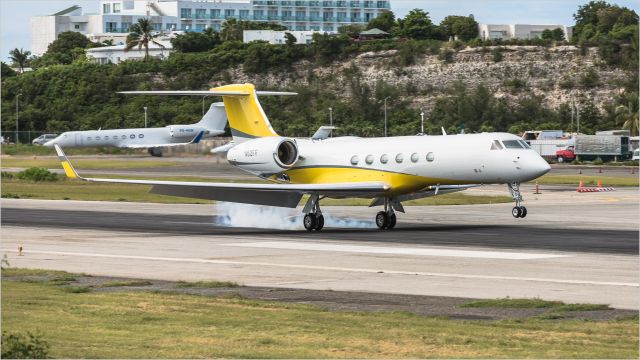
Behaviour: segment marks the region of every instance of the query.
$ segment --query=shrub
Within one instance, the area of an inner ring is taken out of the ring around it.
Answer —
[[[501,62],[503,59],[503,53],[502,55],[503,50],[500,48],[496,48],[492,50],[492,53],[493,61],[497,63],[497,62]]]
[[[2,180],[3,179],[13,179],[14,175],[13,173],[5,171],[0,172]]]
[[[439,60],[440,60],[446,63],[452,63],[454,60],[454,53],[452,50],[446,49],[441,49],[439,56],[438,55]]]
[[[590,68],[581,76],[580,81],[581,85],[587,88],[592,88],[598,86],[600,83],[599,75],[598,74],[594,68]]]
[[[58,176],[47,169],[38,167],[33,167],[20,172],[15,177],[22,180],[27,180],[36,182],[45,181],[58,181]]]
[[[48,357],[48,353],[49,345],[37,335],[27,332],[26,336],[22,334],[15,334],[9,333],[2,331],[2,345],[1,356],[2,358],[17,359],[40,359]]]

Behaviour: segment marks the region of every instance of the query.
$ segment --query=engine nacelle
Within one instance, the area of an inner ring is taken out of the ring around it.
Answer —
[[[240,143],[229,150],[227,154],[227,158],[230,163],[250,172],[260,174],[274,174],[290,168],[298,161],[299,155],[298,148],[296,142],[292,139],[280,137],[263,137]]]
[[[199,126],[189,125],[171,125],[167,126],[170,136],[176,138],[192,138],[196,136],[200,131],[207,130]]]

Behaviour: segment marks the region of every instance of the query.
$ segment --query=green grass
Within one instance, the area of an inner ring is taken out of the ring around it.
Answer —
[[[161,160],[134,160],[136,159],[126,160],[96,159],[75,159],[71,162],[76,169],[121,169],[166,167],[179,165],[179,163]],[[3,168],[19,168],[42,167],[49,169],[54,169],[61,168],[60,161],[56,158],[36,159],[29,157],[11,158],[13,157],[2,157],[1,162]]]
[[[640,180],[637,176],[633,177],[622,177],[598,176],[568,175],[545,175],[535,180],[540,184],[553,185],[573,185],[578,186],[580,180],[583,181],[584,186],[596,186],[598,181],[601,181],[602,187],[615,186],[640,186]]]
[[[43,199],[66,200],[119,201],[167,203],[209,204],[213,201],[152,194],[148,193],[152,186],[144,185],[98,183],[85,182],[76,180],[64,180],[56,182],[38,183],[13,179],[4,179],[2,183],[2,198],[11,198]],[[451,193],[428,198],[413,200],[402,204],[406,206],[479,204],[496,203],[507,203],[513,201],[507,196],[493,196],[469,195],[462,193]],[[367,199],[323,199],[321,205],[366,206],[372,201]],[[167,181],[195,181],[228,182],[230,180],[186,177],[166,177]],[[301,204],[305,202],[308,197],[303,197]],[[145,178],[143,177],[121,177],[125,178]]]
[[[71,293],[75,294],[80,293],[87,293],[91,291],[91,288],[84,286],[64,286],[60,288],[63,291],[67,293]]]
[[[501,298],[497,299],[493,299],[473,301],[461,305],[458,307],[469,308],[548,308],[560,311],[582,311],[605,310],[611,309],[608,305],[600,304],[566,304],[560,301],[549,301],[538,298],[526,299]]]
[[[205,281],[189,282],[185,282],[181,281],[176,284],[176,288],[230,288],[237,287],[239,286],[236,282],[222,281]]]
[[[145,286],[152,285],[152,282],[144,280],[126,280],[122,281],[108,281],[103,283],[98,286],[102,288],[113,287],[126,287]]]
[[[9,144],[1,146],[1,154],[4,155],[40,156],[47,155],[56,156],[55,149],[50,147],[39,146],[23,144]],[[111,148],[71,148],[65,149],[65,153],[69,155],[94,155],[98,154],[103,155],[114,155],[137,154],[143,155],[147,153],[145,149],[139,150],[133,149]]]
[[[252,358],[501,358],[638,358],[638,328],[636,319],[601,322],[572,320],[552,321],[531,318],[515,321],[467,321],[425,317],[399,312],[333,312],[310,306],[229,298],[220,298],[192,295],[128,291],[75,293],[50,284],[2,281],[2,329],[12,333],[37,332],[50,346],[49,356],[56,358],[197,358],[205,357]]]

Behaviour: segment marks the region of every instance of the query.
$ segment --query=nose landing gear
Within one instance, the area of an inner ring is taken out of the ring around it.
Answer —
[[[520,183],[514,182],[512,183],[508,183],[508,188],[511,195],[516,204],[516,205],[512,210],[512,214],[514,218],[522,218],[526,217],[527,213],[527,207],[521,206],[522,198],[521,193],[519,187]]]

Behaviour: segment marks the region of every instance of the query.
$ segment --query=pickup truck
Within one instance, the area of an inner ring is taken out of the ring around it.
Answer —
[[[564,149],[558,150],[556,152],[556,158],[558,163],[561,163],[565,161],[572,161],[575,159],[574,146],[569,146]]]

